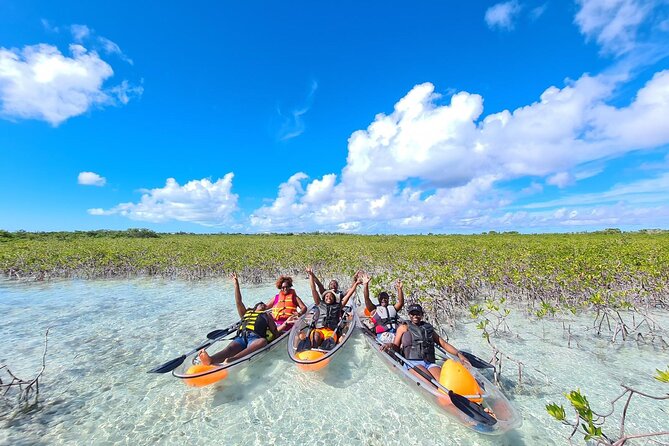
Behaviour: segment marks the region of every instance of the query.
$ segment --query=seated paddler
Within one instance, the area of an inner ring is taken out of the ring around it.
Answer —
[[[358,285],[362,284],[362,280],[356,277],[353,283],[340,302],[337,302],[336,295],[333,290],[325,290],[322,294],[318,291],[315,281],[313,270],[308,267],[307,272],[309,276],[311,290],[315,306],[313,310],[312,323],[312,328],[309,332],[308,336],[302,332],[300,337],[302,340],[298,346],[298,351],[314,348],[319,348],[325,350],[331,350],[337,342],[339,338],[344,306],[345,307],[355,292]]]
[[[409,319],[408,323],[398,327],[392,343],[385,343],[382,347],[383,351],[393,350],[401,353],[404,358],[411,361],[412,365],[420,369],[425,372],[429,372],[436,380],[440,380],[441,367],[436,363],[435,350],[435,344],[439,344],[444,350],[453,355],[458,357],[461,362],[469,364],[461,352],[438,335],[433,326],[423,320],[424,313],[420,304],[413,304],[408,307]]]
[[[232,362],[262,348],[278,336],[278,329],[273,318],[267,312],[267,305],[263,302],[258,302],[252,307],[246,307],[242,300],[242,296],[237,275],[234,272],[231,277],[233,281],[236,307],[239,315],[241,319],[239,328],[236,335],[232,340],[222,351],[210,356],[205,350],[201,350],[198,355],[202,364],[206,365]]]
[[[291,276],[281,275],[276,282],[276,286],[279,291],[274,298],[267,302],[267,309],[271,309],[273,318],[280,331],[289,331],[293,324],[299,315],[304,313],[308,310],[306,306],[293,288],[293,281]]]
[[[366,274],[362,275],[363,293],[366,308],[370,315],[370,320],[373,324],[378,341],[382,343],[391,343],[394,339],[398,324],[398,313],[402,308],[404,304],[404,299],[403,286],[402,281],[398,279],[395,284],[397,292],[397,302],[393,305],[390,304],[390,295],[385,291],[378,293],[378,305],[371,302],[369,288],[370,276]]]

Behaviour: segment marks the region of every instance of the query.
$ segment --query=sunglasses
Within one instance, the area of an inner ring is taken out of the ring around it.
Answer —
[[[414,316],[422,316],[423,313],[415,311],[413,311],[409,313],[409,315]]]

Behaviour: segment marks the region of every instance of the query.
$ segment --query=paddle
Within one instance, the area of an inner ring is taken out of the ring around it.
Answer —
[[[160,374],[169,372],[181,365],[186,358],[188,356],[212,345],[216,340],[236,330],[238,325],[238,323],[228,328],[215,330],[207,334],[208,341],[200,345],[191,351],[150,370],[146,373],[160,373]]]
[[[454,392],[446,388],[437,381],[432,376],[411,363],[400,354],[391,349],[386,351],[409,368],[415,371],[438,389],[446,392],[450,398],[455,407],[477,422],[485,425],[492,426],[496,424],[497,420],[485,411],[482,406],[471,401],[465,397]]]
[[[478,357],[473,354],[466,351],[460,350],[460,351],[474,368],[481,369],[491,368],[494,369],[494,366],[488,362]],[[449,358],[449,356],[446,356],[447,351],[446,353],[440,346],[436,346],[440,351],[444,353],[444,358]]]
[[[480,369],[490,368],[494,369],[495,367],[490,363],[479,358],[471,353],[461,350],[461,352],[470,363],[474,367]]]

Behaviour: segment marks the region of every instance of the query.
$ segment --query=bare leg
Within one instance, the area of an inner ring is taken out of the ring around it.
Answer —
[[[199,356],[201,363],[205,365],[209,365],[213,363],[220,364],[227,358],[237,353],[243,349],[243,345],[233,341],[221,351],[211,356],[204,350],[200,351]]]
[[[316,348],[320,347],[320,346],[323,341],[323,336],[321,332],[319,331],[313,331],[311,340],[312,340],[312,348]]]
[[[433,367],[428,370],[433,377],[436,381],[439,381],[441,372],[441,367]]]
[[[257,339],[249,344],[246,348],[233,355],[227,358],[224,363],[232,362],[249,354],[267,345],[268,343],[267,339],[261,338],[263,339]]]

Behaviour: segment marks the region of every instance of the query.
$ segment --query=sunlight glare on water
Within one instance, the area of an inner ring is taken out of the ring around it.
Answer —
[[[304,445],[506,445],[565,444],[569,429],[550,418],[543,407],[550,401],[567,405],[562,393],[579,387],[588,397],[592,406],[606,413],[609,401],[619,395],[621,382],[657,396],[667,392],[666,385],[651,379],[655,371],[669,366],[669,353],[651,347],[621,346],[583,332],[583,328],[592,325],[592,317],[580,316],[569,321],[576,336],[569,348],[560,321],[531,321],[517,310],[508,319],[513,334],[494,340],[509,355],[524,362],[523,384],[517,385],[517,367],[510,361],[504,363],[506,394],[525,419],[522,427],[499,437],[484,437],[455,424],[390,372],[357,334],[322,373],[301,373],[288,358],[285,347],[278,348],[253,365],[215,385],[204,388],[190,388],[170,375],[146,374],[148,370],[194,348],[213,329],[224,327],[237,319],[230,280],[187,282],[144,278],[131,280],[59,281],[39,283],[0,282],[0,361],[21,377],[31,377],[40,369],[45,330],[50,327],[46,372],[40,382],[40,406],[29,414],[0,413],[0,444],[15,445],[31,444],[182,444]],[[669,429],[669,403],[634,398],[627,421],[630,433]],[[488,359],[489,349],[472,323],[459,324],[456,333],[448,333],[451,343]],[[241,285],[246,305],[271,298],[277,292],[273,285]],[[306,282],[298,280],[295,287],[307,305],[311,300]],[[618,417],[609,422],[612,432],[618,432]],[[667,314],[658,316],[664,328],[669,325]]]

